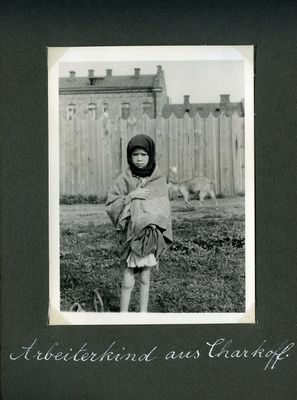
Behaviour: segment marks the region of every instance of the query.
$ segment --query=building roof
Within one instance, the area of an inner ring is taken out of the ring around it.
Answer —
[[[88,88],[96,90],[105,89],[116,89],[135,88],[133,89],[142,88],[155,88],[159,87],[159,81],[157,75],[139,75],[139,77],[131,76],[116,76],[94,77],[88,78],[90,77],[59,78],[59,86],[60,90],[75,89],[86,89]]]
[[[176,116],[176,118],[183,118],[184,114],[188,113],[190,117],[194,117],[198,112],[201,117],[207,117],[211,112],[215,117],[224,112],[228,115],[234,114],[232,113],[237,112],[239,116],[244,116],[244,108],[242,102],[226,103],[228,104],[220,103],[208,103],[174,104],[165,104],[162,110],[162,116],[165,118],[169,118],[172,114]]]

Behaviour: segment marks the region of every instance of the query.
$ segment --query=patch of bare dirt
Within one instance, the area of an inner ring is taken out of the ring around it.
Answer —
[[[191,202],[195,207],[195,209],[185,209],[183,200],[179,198],[171,201],[172,217],[173,220],[180,220],[184,218],[189,219],[198,219],[208,217],[218,218],[225,217],[244,217],[244,197],[235,197],[231,198],[226,198],[218,199],[218,207],[216,210],[212,200],[207,198],[199,208],[199,200],[192,200]],[[64,205],[60,205],[60,219],[61,227],[65,228],[77,225],[96,225],[94,226],[110,224],[110,221],[106,213],[104,203],[100,204],[86,204]]]

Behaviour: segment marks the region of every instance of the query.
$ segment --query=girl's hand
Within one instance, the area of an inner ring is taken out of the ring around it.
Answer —
[[[142,188],[138,188],[129,193],[129,195],[132,200],[135,199],[141,199],[143,200],[147,198],[149,194],[149,190],[147,189]]]

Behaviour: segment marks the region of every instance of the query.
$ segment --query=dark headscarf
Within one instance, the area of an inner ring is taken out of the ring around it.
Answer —
[[[127,160],[133,175],[141,177],[146,177],[151,175],[154,170],[156,165],[155,160],[155,146],[154,142],[150,137],[146,135],[140,134],[132,137],[127,146]],[[132,161],[132,153],[135,148],[141,148],[145,150],[149,155],[149,159],[148,163],[146,167],[142,169],[135,166]]]

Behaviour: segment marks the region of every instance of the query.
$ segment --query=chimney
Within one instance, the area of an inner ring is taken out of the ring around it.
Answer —
[[[69,71],[69,79],[71,80],[75,80],[75,71]]]
[[[160,74],[162,71],[162,66],[161,65],[157,65],[157,74]]]
[[[112,69],[106,69],[106,77],[112,77]]]
[[[185,94],[184,97],[184,103],[185,111],[188,112],[190,111],[190,96],[187,94]]]
[[[134,78],[138,79],[140,75],[140,68],[134,68]]]
[[[89,69],[88,72],[88,78],[93,78],[94,76],[94,69]]]
[[[184,105],[187,107],[191,106],[190,105],[190,96],[187,94],[185,94],[184,97]]]
[[[228,94],[221,94],[220,97],[220,103],[224,105],[228,105],[230,102],[230,95]]]
[[[242,107],[244,110],[245,106],[245,100],[243,97],[241,100]]]

